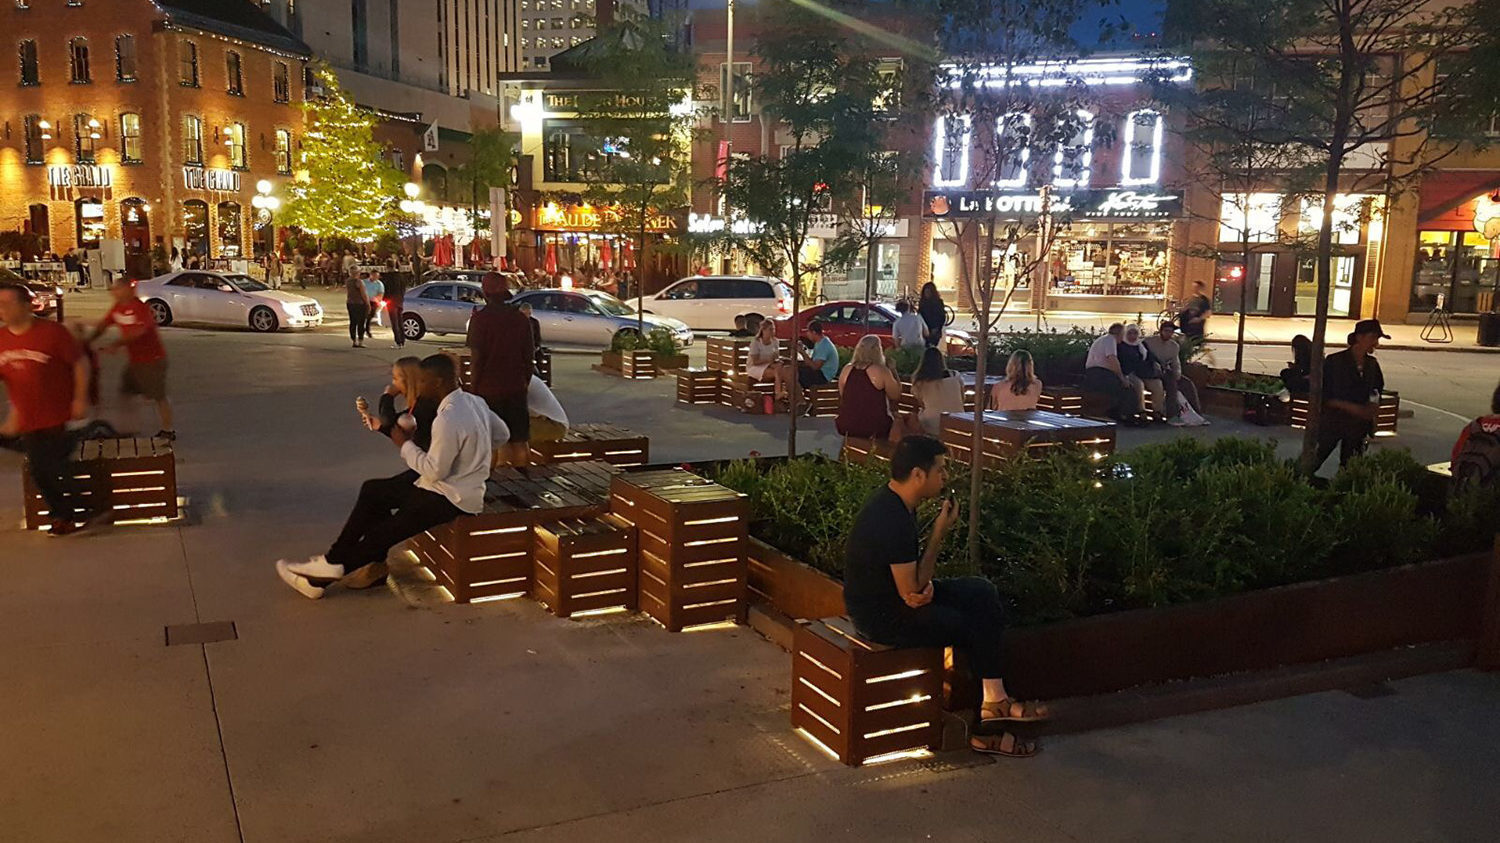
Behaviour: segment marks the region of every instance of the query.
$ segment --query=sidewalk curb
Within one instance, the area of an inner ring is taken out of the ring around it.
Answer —
[[[1489,354],[1500,354],[1500,347],[1468,346],[1459,346],[1452,344],[1437,344],[1415,345],[1404,343],[1383,343],[1376,350],[1468,353]],[[1246,339],[1243,343],[1247,346],[1282,347],[1289,348],[1289,343],[1272,340],[1258,340]],[[1210,336],[1207,344],[1214,346],[1233,347],[1236,343],[1233,338],[1221,339]]]

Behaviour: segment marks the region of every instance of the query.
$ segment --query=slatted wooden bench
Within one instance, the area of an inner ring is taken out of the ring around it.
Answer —
[[[838,760],[850,766],[924,756],[941,747],[944,664],[944,648],[891,648],[862,639],[845,617],[800,622],[794,634],[791,701],[791,722],[794,730]]]
[[[677,370],[677,402],[687,404],[720,404],[723,375],[721,371],[712,368],[706,369],[689,368]]]
[[[833,383],[803,389],[803,400],[810,403],[809,416],[821,418],[832,418],[837,416],[840,408],[840,395],[837,384]]]
[[[453,360],[458,377],[460,389],[472,390],[472,353],[466,346],[456,348],[445,348],[439,352]]]
[[[1113,423],[1037,410],[1029,411],[989,411],[984,413],[982,458],[991,466],[1020,457],[1040,457],[1058,449],[1079,449],[1099,459],[1114,452],[1116,440],[1116,429]],[[940,427],[940,440],[948,447],[950,455],[960,462],[969,463],[972,455],[972,435],[975,413],[944,414]]]
[[[553,384],[552,355],[550,349],[544,347],[535,349],[535,370],[538,377],[550,388]]]
[[[116,524],[147,523],[176,519],[179,514],[173,443],[168,440],[152,438],[111,438],[83,440],[75,449],[76,479],[82,488],[84,506],[110,508]],[[26,529],[41,530],[49,527],[51,517],[47,504],[31,481],[29,466],[22,471]]]
[[[725,374],[721,384],[721,403],[748,413],[765,414],[766,398],[774,396],[774,384],[769,381],[755,381],[750,375],[743,373]],[[774,413],[774,402],[771,409]]]
[[[1048,384],[1043,389],[1038,400],[1037,409],[1067,415],[1083,415],[1084,403],[1084,395],[1080,390],[1074,387],[1062,386],[1055,386]]]
[[[533,466],[524,474],[510,467],[496,469],[487,482],[484,509],[480,514],[464,516],[409,539],[407,548],[459,604],[523,596],[532,590],[534,527],[541,522],[572,518],[592,518],[606,510],[610,479],[620,470],[604,462],[581,462],[549,466]]]
[[[1382,391],[1377,409],[1374,435],[1378,437],[1389,437],[1398,435],[1400,407],[1399,393],[1394,391]],[[1289,422],[1294,429],[1305,429],[1309,411],[1309,398],[1305,395],[1292,395]]]
[[[619,611],[634,611],[638,604],[638,570],[637,531],[634,525],[611,513],[591,518],[574,518],[540,524],[535,528],[534,565],[532,596],[557,616],[565,618]]]
[[[601,461],[620,466],[639,466],[649,461],[649,439],[620,426],[596,423],[572,425],[565,436],[558,440],[532,443],[530,450],[533,461],[539,464],[596,461]]]
[[[613,478],[610,491],[610,511],[639,528],[639,608],[671,631],[726,622],[745,623],[747,612],[747,539],[749,510],[747,496],[679,469],[627,472]]]
[[[847,462],[862,464],[873,462],[890,463],[894,450],[894,444],[885,439],[869,439],[854,437],[845,437],[842,447],[842,458]]]

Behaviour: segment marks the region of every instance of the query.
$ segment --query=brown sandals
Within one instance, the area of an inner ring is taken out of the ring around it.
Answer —
[[[1040,748],[1036,740],[1024,740],[1009,732],[1003,732],[998,734],[988,735],[970,735],[970,746],[973,751],[985,754],[1017,758],[1027,758],[1036,755]]]
[[[1031,701],[1021,701],[1008,698],[993,702],[985,702],[980,709],[980,722],[1034,722],[1048,719],[1051,715],[1048,707],[1043,703]]]

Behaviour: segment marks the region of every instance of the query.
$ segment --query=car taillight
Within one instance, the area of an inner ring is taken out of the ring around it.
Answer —
[[[778,309],[781,314],[789,314],[791,309],[787,300],[783,298],[778,301]]]

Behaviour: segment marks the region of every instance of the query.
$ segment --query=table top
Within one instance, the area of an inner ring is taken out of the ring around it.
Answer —
[[[486,484],[485,513],[501,513],[541,509],[571,509],[606,505],[611,478],[620,472],[619,468],[601,461],[581,461],[568,463],[529,466],[523,470],[507,466],[494,470]]]
[[[699,503],[740,498],[743,494],[679,468],[670,469],[652,470],[625,473],[621,475],[622,482],[641,488],[654,496],[673,503]]]
[[[1072,429],[1106,429],[1115,427],[1115,423],[1041,410],[1026,410],[1022,411],[985,411],[984,416],[984,425],[1031,432]],[[966,427],[973,425],[975,415],[972,411],[948,414],[948,418]]]

